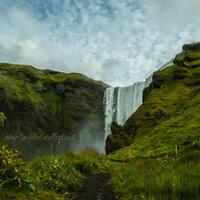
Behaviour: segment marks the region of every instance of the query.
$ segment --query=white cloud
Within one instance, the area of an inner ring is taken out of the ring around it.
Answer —
[[[17,45],[14,45],[10,47],[8,46],[3,45],[5,44],[0,43],[0,63],[1,61],[12,62],[16,62],[21,55],[22,54],[22,50],[21,46]]]
[[[175,0],[177,1],[171,0],[166,1],[164,0],[156,0],[152,1],[146,0],[147,10],[148,15],[149,13],[149,19],[154,21],[161,29],[166,27],[169,28],[174,28],[176,29],[186,25],[191,22],[194,27],[194,23],[199,23],[200,12],[199,11],[200,5],[200,1],[198,0],[189,0],[191,1],[185,0]]]
[[[58,10],[58,1],[38,1],[34,0],[30,7],[25,0],[19,1],[14,0],[11,6],[5,5],[3,0],[0,0],[0,11],[0,58],[2,62],[11,62],[31,64],[41,68],[48,68],[69,72],[75,71],[83,73],[93,78],[102,80],[112,85],[128,85],[134,82],[142,80],[155,70],[174,56],[180,50],[182,45],[189,42],[198,40],[200,35],[199,16],[200,4],[199,0],[181,0],[173,1],[157,0],[153,1],[147,0],[121,0],[117,1],[113,0],[100,0],[96,1],[88,0],[88,4],[84,1],[74,0],[72,6],[69,0],[65,0],[61,10],[55,14],[50,10]],[[43,19],[40,19],[43,14],[47,15]],[[43,8],[42,12],[38,11]],[[38,2],[37,7],[35,2]]]

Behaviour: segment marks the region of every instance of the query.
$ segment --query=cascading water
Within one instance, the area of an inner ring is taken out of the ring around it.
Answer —
[[[125,87],[121,87],[117,88],[117,92],[118,94],[117,96],[116,121],[119,125],[123,125],[127,119],[131,116],[131,114],[135,112],[137,108],[141,105],[142,99],[142,94],[144,87],[144,82],[139,82],[132,85],[133,86]]]
[[[107,88],[104,95],[105,114],[105,141],[108,135],[111,131],[110,126],[111,128],[111,124],[114,120],[115,112],[116,112],[115,108],[115,104],[116,104],[114,95],[115,93],[115,88]]]
[[[105,92],[104,98],[105,110],[105,140],[107,137],[111,132],[111,126],[112,122],[116,122],[120,125],[124,125],[124,124],[129,117],[133,114],[142,103],[143,93],[144,88],[148,87],[152,80],[152,76],[145,80],[147,81],[135,83],[133,85],[126,87],[107,88]]]
[[[134,83],[133,85],[126,87],[120,87],[112,88],[114,87],[107,88],[104,95],[105,115],[105,140],[110,133],[111,135],[111,126],[112,122],[116,122],[120,125],[124,125],[124,124],[129,117],[142,105],[143,99],[143,90],[151,84],[152,80],[152,75],[145,80],[146,81]],[[161,67],[160,69],[163,69],[173,64],[173,60],[170,60],[170,61]]]

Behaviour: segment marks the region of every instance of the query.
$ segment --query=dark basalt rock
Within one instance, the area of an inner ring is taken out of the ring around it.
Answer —
[[[112,134],[107,137],[106,142],[106,154],[112,153],[112,152],[116,151],[125,146],[130,145],[131,142],[130,137],[127,136],[124,129],[119,125],[115,122],[113,122],[111,126],[111,130]]]
[[[143,91],[143,102],[145,102],[153,88],[153,83],[152,83],[148,86],[150,87],[145,88]]]
[[[185,53],[179,53],[181,54],[177,54],[173,62],[175,62],[173,63],[179,66],[183,66],[184,65]]]
[[[156,88],[160,88],[162,84],[163,84],[165,80],[163,76],[159,74],[154,73],[156,74],[153,75],[153,87]]]
[[[111,129],[112,135],[117,135],[122,129],[122,127],[115,122],[113,122],[111,126]]]
[[[105,151],[106,149],[106,154],[112,153],[113,152],[119,149],[121,147],[114,142],[113,141],[113,136],[111,135],[109,135],[106,140],[106,145],[105,149],[106,147]]]
[[[190,67],[195,68],[199,66],[200,66],[200,43],[196,43],[192,44],[187,44],[183,46],[183,48],[182,52],[177,55],[176,56],[174,60],[174,64],[175,64],[179,67],[186,67],[186,68]]]
[[[183,51],[188,51],[186,50],[195,51],[200,51],[200,42],[197,43],[189,44],[187,44],[183,45]]]

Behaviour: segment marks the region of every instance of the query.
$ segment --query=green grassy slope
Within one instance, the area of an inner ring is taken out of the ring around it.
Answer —
[[[185,49],[181,54],[177,55],[174,62],[175,64],[165,69],[155,72],[153,76],[153,81],[149,88],[144,91],[144,104],[130,117],[122,128],[118,128],[118,134],[110,136],[109,140],[114,143],[113,145],[120,146],[120,144],[125,144],[130,146],[121,150],[116,153],[117,158],[120,154],[123,158],[128,157],[134,157],[141,156],[145,157],[152,156],[157,156],[169,154],[180,154],[184,152],[191,152],[195,154],[199,154],[200,136],[200,65],[196,64],[200,56],[200,52],[197,48],[199,43],[195,49],[191,50],[186,46],[184,46]]]
[[[103,123],[103,99],[104,91],[107,86],[101,82],[93,80],[81,74],[73,73],[68,74],[49,70],[40,70],[31,66],[8,64],[2,63],[0,66],[0,111],[4,113],[6,117],[5,126],[0,129],[1,136],[14,135],[21,136],[25,135],[28,136],[33,135],[37,136],[46,135],[50,135],[54,133],[60,134],[71,135],[78,134],[83,127],[83,124],[90,122],[96,123],[96,128],[92,131],[102,131]]]

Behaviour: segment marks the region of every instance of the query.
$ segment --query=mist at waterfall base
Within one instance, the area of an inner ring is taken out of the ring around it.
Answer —
[[[10,136],[7,137],[7,142],[10,146],[20,150],[25,157],[30,160],[37,156],[50,155],[58,155],[67,152],[72,152],[83,151],[88,149],[92,149],[97,151],[101,153],[105,153],[104,135],[104,131],[102,128],[102,124],[101,120],[95,120],[83,123],[81,130],[77,134],[67,135],[63,133],[56,133],[56,132],[51,135],[39,137],[30,136],[30,137],[26,136],[20,137],[21,138]]]

